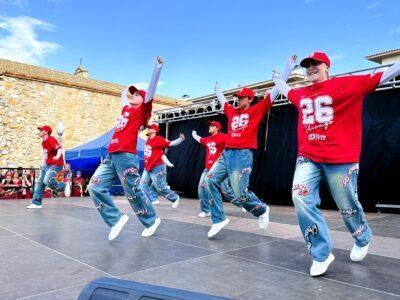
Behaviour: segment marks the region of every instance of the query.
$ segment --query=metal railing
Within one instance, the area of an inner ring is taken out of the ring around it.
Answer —
[[[185,120],[201,118],[222,114],[223,110],[220,106],[216,97],[212,97],[203,101],[177,107],[158,110],[154,111],[156,117],[154,122],[161,123],[170,123]],[[382,70],[393,65],[389,64],[349,72],[337,74],[330,77],[336,77],[340,76],[367,73],[374,73],[379,70]],[[394,79],[376,88],[376,91],[380,91],[390,89],[400,88],[400,80]],[[274,102],[273,106],[276,107],[290,104],[287,98],[280,94]],[[255,96],[262,97],[273,88],[269,88],[259,89],[255,90]],[[288,84],[291,86],[304,86],[309,84],[309,80],[302,80]],[[232,96],[228,96],[227,99],[230,104],[236,105],[237,101],[237,98]]]

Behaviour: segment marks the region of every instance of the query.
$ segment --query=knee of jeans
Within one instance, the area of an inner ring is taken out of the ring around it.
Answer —
[[[121,177],[121,182],[123,186],[125,182],[125,181],[131,179],[129,178],[134,178],[135,183],[136,182],[140,182],[139,171],[136,167],[132,166],[124,170],[122,174],[119,174],[120,179]],[[138,177],[137,179],[134,177]]]
[[[358,207],[354,207],[356,208],[345,208],[339,209],[339,211],[343,218],[350,218],[359,213],[359,211]]]
[[[142,186],[141,183],[140,178],[136,178],[138,179],[134,179],[132,182],[132,187],[130,188],[134,191],[136,191],[137,188]]]
[[[216,179],[214,174],[210,172],[206,175],[206,176],[204,180],[204,188],[207,188],[216,183]]]
[[[51,181],[51,177],[50,176],[46,176],[43,181],[44,184],[48,186],[49,185]]]
[[[296,206],[296,207],[301,206],[305,206],[307,203],[307,197],[309,196],[310,192],[310,188],[308,185],[304,184],[293,184],[292,191],[292,197],[293,201]]]
[[[100,179],[97,177],[92,177],[90,180],[88,187],[88,189],[89,193],[90,193],[98,189],[98,184],[100,183]]]

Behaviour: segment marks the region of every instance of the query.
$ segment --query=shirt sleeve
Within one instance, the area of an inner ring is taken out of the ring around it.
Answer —
[[[303,95],[302,89],[297,89],[293,88],[289,90],[287,98],[297,107],[301,99],[302,93]]]
[[[235,111],[234,107],[227,102],[226,102],[224,106],[224,111],[225,115],[229,116],[235,113]]]
[[[381,78],[383,73],[381,72],[376,72],[378,73],[364,75],[360,75],[359,82],[357,85],[359,89],[359,92],[364,96],[365,96],[374,91],[379,86]]]
[[[271,98],[269,93],[267,93],[265,97],[260,101],[256,104],[254,106],[262,115],[266,114],[266,113],[271,106]]]
[[[207,144],[208,140],[208,138],[206,138],[202,137],[201,139],[200,137],[200,144],[204,146]]]
[[[169,148],[171,141],[168,140],[162,137],[160,137],[159,141],[157,142],[159,143],[157,143],[160,148]]]

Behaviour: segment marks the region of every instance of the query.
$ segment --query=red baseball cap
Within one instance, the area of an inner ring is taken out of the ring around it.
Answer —
[[[49,136],[52,132],[52,128],[50,126],[44,125],[45,126],[37,127],[37,129],[41,131],[43,130],[47,132],[48,132]]]
[[[301,66],[305,68],[307,68],[309,67],[311,62],[314,61],[325,63],[329,68],[330,66],[330,60],[326,53],[322,52],[313,52],[313,53],[308,56],[308,57],[303,59],[300,63]]]
[[[235,94],[233,95],[239,98],[250,97],[248,98],[252,99],[254,98],[254,94],[253,90],[252,90],[248,88],[242,88],[242,90]]]
[[[138,89],[134,86],[129,86],[128,91],[129,89],[129,91],[132,95],[137,92],[138,93],[144,98],[142,99],[145,99],[146,93],[146,91],[144,90],[140,90]]]
[[[220,122],[216,121],[209,121],[207,122],[210,127],[211,125],[217,127],[219,132],[220,131],[221,131],[222,126],[221,126]]]
[[[152,124],[147,126],[148,129],[152,129],[156,131],[158,134],[159,130],[159,126],[156,124]]]

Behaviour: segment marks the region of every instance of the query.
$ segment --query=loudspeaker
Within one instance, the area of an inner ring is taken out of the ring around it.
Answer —
[[[225,298],[175,289],[129,281],[111,278],[99,278],[94,280],[85,286],[78,298],[78,300],[135,300],[170,300],[174,299],[185,300],[229,300],[229,298]]]

